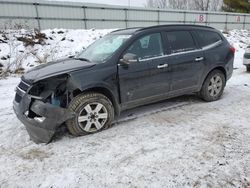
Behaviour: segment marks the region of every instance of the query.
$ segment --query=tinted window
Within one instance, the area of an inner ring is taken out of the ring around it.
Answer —
[[[105,62],[105,60],[111,56],[121,45],[131,37],[131,35],[115,35],[109,34],[100,39],[97,40],[93,43],[85,50],[78,55],[77,58],[85,58],[96,63]]]
[[[135,41],[128,49],[125,53],[131,53],[137,55],[137,56],[139,59],[143,59],[160,56],[163,55],[163,50],[162,45],[161,34],[159,33],[154,33],[156,34],[152,34],[145,36],[144,36]]]
[[[170,44],[171,49],[172,53],[175,53],[188,51],[196,49],[196,47],[194,41],[190,32],[186,31],[170,31],[172,32],[167,32],[167,37]]]
[[[209,31],[203,31],[199,30],[201,31],[197,31],[198,37],[199,35],[200,42],[199,42],[202,48],[203,47],[204,47],[215,43],[221,40],[222,40],[219,34],[215,32]]]

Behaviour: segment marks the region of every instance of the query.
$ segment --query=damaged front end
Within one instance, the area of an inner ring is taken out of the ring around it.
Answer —
[[[25,126],[29,134],[31,139],[36,143],[46,143],[50,142],[57,128],[64,122],[69,119],[74,117],[74,114],[70,111],[67,108],[70,98],[71,93],[68,88],[70,88],[69,79],[69,75],[59,75],[61,76],[52,77],[42,80],[38,81],[34,83],[28,81],[23,78],[19,84],[16,89],[16,94],[13,107],[16,114],[18,118]]]

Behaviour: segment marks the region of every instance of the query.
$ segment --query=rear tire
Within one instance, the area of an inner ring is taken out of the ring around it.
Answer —
[[[250,72],[250,65],[247,65],[246,67],[246,71],[249,72]]]
[[[75,136],[80,136],[95,133],[107,128],[110,127],[112,122],[114,118],[114,110],[113,106],[111,102],[107,97],[102,94],[98,93],[90,92],[91,93],[87,93],[81,94],[75,97],[70,103],[68,109],[74,112],[75,112],[76,116],[73,118],[65,122],[70,133]]]
[[[204,82],[200,92],[199,93],[200,97],[204,100],[208,102],[214,101],[219,100],[224,90],[224,88],[226,84],[225,76],[222,71],[218,70],[213,70],[215,71],[210,72]]]

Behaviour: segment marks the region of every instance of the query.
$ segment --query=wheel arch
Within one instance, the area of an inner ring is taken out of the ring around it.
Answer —
[[[108,98],[110,100],[114,107],[115,115],[119,115],[120,113],[120,107],[114,95],[108,88],[101,86],[97,86],[95,87],[90,87],[83,89],[76,89],[73,91],[73,95],[74,97],[80,94],[88,92],[94,92],[102,94]]]
[[[224,74],[225,78],[225,80],[227,80],[227,76],[226,69],[224,67],[220,66],[218,67],[216,67],[209,72],[209,73],[215,70],[219,70]]]
[[[204,78],[203,79],[200,86],[198,91],[200,91],[205,81],[210,73],[215,70],[219,70],[224,74],[225,78],[225,80],[227,80],[227,76],[225,68],[222,66],[218,66],[213,68],[209,71],[208,72]]]
[[[206,75],[202,83],[200,90],[198,92],[199,97],[203,99],[204,101],[211,102],[219,99],[221,96],[223,92],[224,88],[226,84],[226,69],[225,71],[224,67],[218,66],[210,70]],[[210,80],[216,73],[220,73],[219,72],[224,75],[225,78],[223,82],[222,83],[220,90],[215,95],[211,95],[208,88],[211,80]],[[217,71],[215,72],[213,73],[213,71]],[[212,72],[213,74],[211,74]]]
[[[203,86],[203,84],[210,73],[216,70],[220,70],[224,75],[225,76],[225,80],[227,80],[227,76],[225,68],[222,66],[218,66],[216,67],[215,67],[208,72],[203,80],[202,84]]]

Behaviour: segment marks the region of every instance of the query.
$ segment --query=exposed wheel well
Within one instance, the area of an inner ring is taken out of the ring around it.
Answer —
[[[73,91],[73,95],[74,97],[84,92],[90,92],[88,91],[99,93],[105,95],[112,103],[114,107],[115,113],[117,116],[119,113],[119,108],[117,103],[114,97],[111,92],[107,89],[102,87],[93,87],[95,88],[90,88],[86,90],[82,91],[79,89],[77,89]]]

